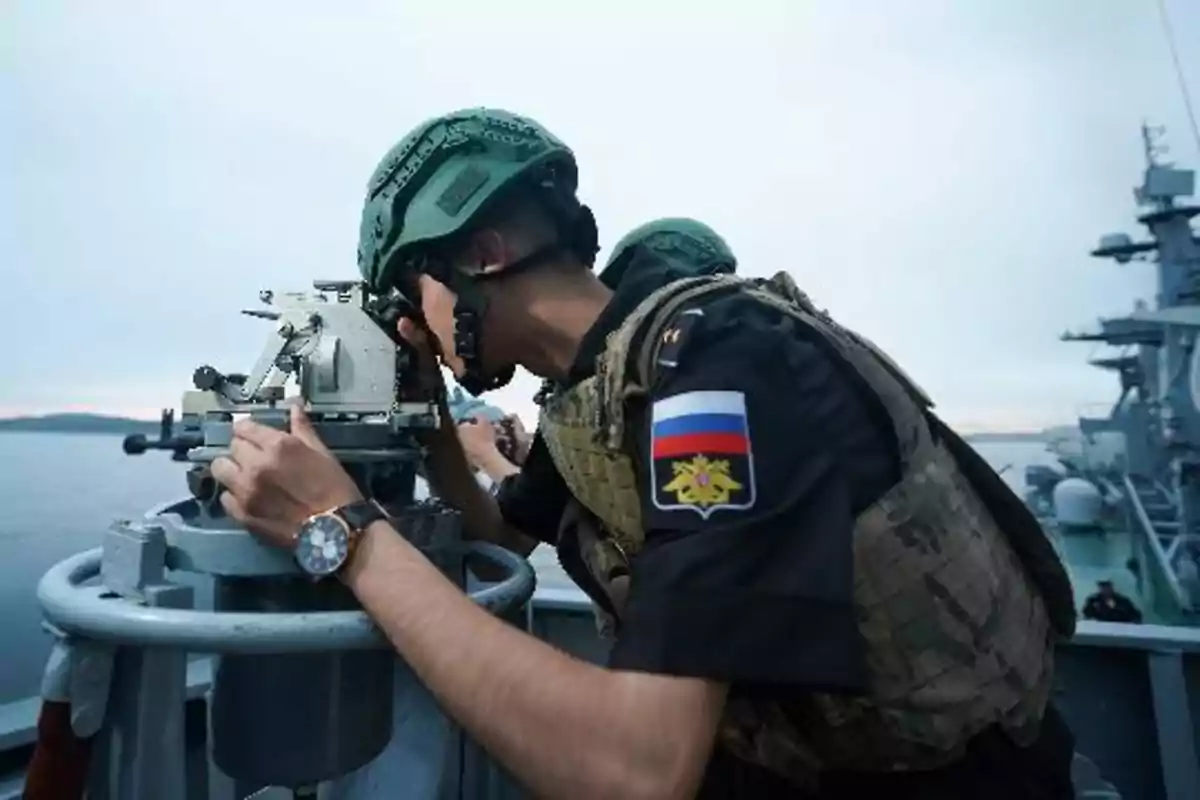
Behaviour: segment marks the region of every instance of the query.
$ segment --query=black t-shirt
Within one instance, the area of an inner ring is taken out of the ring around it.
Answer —
[[[494,491],[503,516],[508,524],[527,535],[552,546],[556,544],[558,527],[565,508],[571,497],[570,492],[557,470],[539,430],[534,436],[520,471],[505,478]]]
[[[863,649],[853,602],[852,532],[856,518],[900,477],[895,440],[879,402],[813,332],[787,317],[741,295],[725,295],[683,310],[667,329],[647,404],[629,409],[638,444],[645,546],[633,563],[630,597],[610,659],[612,668],[715,679],[729,684],[731,693],[781,696],[810,690],[861,694],[868,688]],[[1061,772],[1069,795],[1070,736],[1057,735],[1062,722],[1052,716],[1039,746],[1019,749],[997,730],[979,735],[967,757],[950,769],[910,776],[826,775],[820,797],[1059,797],[1039,791],[1051,775]],[[513,526],[552,544],[569,493],[542,443],[535,440],[522,473],[509,480],[500,492],[502,512]],[[802,797],[772,773],[718,751],[711,760],[700,797],[729,798]],[[583,343],[570,382],[590,376],[604,339],[654,286],[649,274],[639,284],[623,285]],[[594,597],[589,575],[564,554],[564,567]]]

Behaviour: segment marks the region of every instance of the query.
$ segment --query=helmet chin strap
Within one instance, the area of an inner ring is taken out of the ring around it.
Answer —
[[[479,344],[482,314],[477,313],[473,307],[464,305],[461,297],[456,303],[454,313],[454,334],[455,352],[464,364],[464,373],[456,379],[464,390],[473,395],[477,396],[485,392],[501,388],[508,384],[515,375],[515,366],[509,366],[490,376],[484,372]]]
[[[453,313],[454,325],[454,352],[464,365],[464,373],[456,379],[464,390],[473,395],[477,395],[500,388],[508,384],[515,374],[515,367],[508,367],[491,376],[487,375],[483,367],[481,342],[482,326],[488,304],[486,296],[473,281],[460,273],[452,279],[451,288],[457,296]]]

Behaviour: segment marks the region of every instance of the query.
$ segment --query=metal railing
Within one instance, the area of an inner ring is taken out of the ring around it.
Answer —
[[[1192,611],[1192,602],[1189,594],[1181,585],[1170,558],[1159,539],[1159,534],[1146,511],[1136,487],[1127,473],[1122,478],[1125,500],[1131,512],[1130,517],[1137,523],[1131,527],[1142,534],[1144,542],[1174,601],[1181,610]]]
[[[1094,763],[1105,780],[1115,784],[1124,800],[1193,800],[1200,795],[1200,754],[1197,750],[1197,721],[1193,709],[1200,708],[1200,629],[1082,621],[1074,638],[1060,648],[1056,702],[1076,734],[1077,750]],[[608,646],[597,636],[591,604],[581,590],[549,587],[537,590],[525,621],[531,633],[582,659],[603,664]],[[478,800],[515,800],[526,795],[480,750],[464,761],[461,796]],[[37,703],[31,700],[21,720],[0,714],[0,722],[19,723],[20,730],[2,730],[3,750],[11,751],[32,741]],[[189,666],[188,696],[201,703],[210,681],[208,661],[198,661]],[[12,775],[8,781],[0,780],[0,800],[15,800],[20,797],[20,777]],[[189,742],[199,746],[202,755],[204,742]]]

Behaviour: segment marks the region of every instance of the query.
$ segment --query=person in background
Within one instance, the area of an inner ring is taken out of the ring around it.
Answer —
[[[1097,583],[1098,591],[1087,598],[1082,612],[1083,618],[1105,622],[1134,623],[1141,623],[1143,618],[1141,612],[1130,599],[1116,590],[1111,580],[1102,580]]]
[[[727,242],[710,226],[690,217],[665,217],[650,221],[630,231],[618,241],[598,277],[601,283],[614,292],[620,287],[633,287],[633,294],[642,291],[648,296],[654,289],[676,280],[707,275],[736,274],[737,260]],[[535,399],[538,403],[554,391],[556,383],[547,379]]]
[[[664,270],[667,281],[690,277],[736,273],[737,259],[727,242],[711,227],[695,219],[684,217],[663,217],[644,224],[630,231],[618,241],[599,277],[600,282],[614,291],[623,283],[635,263],[640,264],[642,269],[631,271],[636,274],[645,272],[647,268]]]

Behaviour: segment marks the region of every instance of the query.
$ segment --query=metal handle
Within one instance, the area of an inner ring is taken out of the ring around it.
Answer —
[[[280,613],[219,612],[146,607],[112,595],[104,587],[81,585],[100,574],[102,547],[70,557],[52,567],[39,582],[37,593],[46,620],[66,633],[110,643],[173,648],[191,652],[251,654],[317,652],[386,648],[390,645],[364,611]],[[470,593],[470,599],[492,613],[504,613],[529,602],[536,585],[535,572],[525,559],[493,544],[470,542],[466,549],[508,570],[506,579]]]

